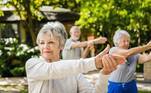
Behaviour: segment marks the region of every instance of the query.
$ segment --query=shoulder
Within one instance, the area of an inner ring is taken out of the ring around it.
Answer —
[[[27,67],[25,68],[30,67],[40,62],[41,59],[37,57],[33,57],[35,58],[31,58],[27,60],[25,66]]]
[[[41,58],[34,57],[29,59],[26,61],[26,64],[33,62],[35,62],[35,61],[40,59]]]
[[[69,38],[69,39],[66,40],[66,43],[69,43],[73,41]]]
[[[116,47],[112,47],[109,52],[110,53],[112,53],[118,50],[120,48]]]
[[[112,50],[119,49],[119,47],[113,47],[109,50]]]
[[[66,47],[74,42],[70,39],[67,39],[65,43],[65,47]]]

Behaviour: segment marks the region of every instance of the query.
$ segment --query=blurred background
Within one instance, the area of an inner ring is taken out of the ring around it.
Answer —
[[[27,88],[25,68],[25,63],[29,58],[34,56],[38,56],[39,52],[35,42],[37,33],[44,23],[51,21],[61,21],[65,26],[68,33],[71,25],[76,25],[80,26],[82,33],[81,40],[86,40],[91,37],[96,38],[94,37],[104,36],[108,38],[108,41],[112,47],[113,45],[112,38],[115,31],[119,29],[123,29],[128,31],[131,36],[131,47],[145,44],[151,40],[151,0],[0,0],[0,78],[1,76],[0,82],[0,86],[2,86],[1,90],[5,93],[6,89],[12,84],[13,88],[17,84],[23,84],[23,87],[17,88],[22,91],[16,90],[19,93],[27,93]],[[143,65],[137,65],[138,81],[147,83],[150,89],[151,87],[151,63],[147,63]],[[95,46],[95,54],[102,50],[106,45]],[[151,93],[151,92],[146,89],[139,93]],[[16,88],[11,89],[15,91]],[[15,81],[19,81],[14,84]],[[145,53],[150,52],[149,50]]]

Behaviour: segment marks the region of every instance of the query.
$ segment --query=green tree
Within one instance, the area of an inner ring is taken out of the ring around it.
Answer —
[[[74,0],[69,1],[71,0],[8,0],[7,2],[3,3],[1,2],[4,0],[1,0],[0,3],[1,3],[0,6],[5,6],[9,7],[11,6],[15,7],[16,11],[15,9],[14,14],[15,14],[19,15],[20,19],[24,21],[21,22],[22,28],[20,29],[25,29],[21,31],[24,33],[25,34],[29,33],[28,35],[32,38],[32,42],[34,46],[35,44],[36,35],[35,26],[35,20],[39,20],[43,19],[43,17],[40,10],[40,7],[47,5],[52,6],[54,6],[54,8],[58,7],[69,8],[75,11],[76,11],[80,10],[74,7],[76,6],[77,7],[80,5]],[[3,12],[1,10],[0,12],[0,16],[3,16]],[[26,33],[23,32],[25,30]]]
[[[106,36],[107,36],[111,43],[114,32],[118,29],[123,29],[128,30],[132,37],[132,44],[135,45],[140,44],[140,42],[144,43],[146,41],[150,40],[151,35],[149,34],[151,30],[151,1],[149,0],[10,0],[4,5],[9,6],[14,6],[16,9],[15,13],[16,13],[22,18],[20,19],[26,20],[24,24],[25,24],[25,28],[31,33],[33,41],[35,41],[34,29],[31,28],[34,28],[34,23],[32,19],[36,19],[40,20],[43,18],[40,13],[40,7],[44,5],[54,6],[54,8],[57,7],[68,8],[72,11],[80,14],[80,18],[76,23],[76,24],[81,26],[82,30],[82,31],[86,31],[92,33],[97,36],[101,35]]]
[[[113,35],[116,30],[121,29],[127,30],[130,34],[131,36],[131,40],[132,46],[136,46],[147,42],[150,40],[151,36],[151,0],[76,0],[81,3],[80,12],[80,18],[77,22],[82,28],[83,29],[82,31],[93,33],[94,35],[98,36],[102,35],[107,37],[112,46],[113,45],[112,40]],[[143,65],[138,65],[137,67],[137,71],[143,71]]]
[[[137,45],[138,43],[139,45],[141,41],[143,44],[145,41],[149,41],[151,36],[149,33],[151,33],[151,1],[149,0],[76,0],[81,3],[80,12],[80,19],[76,22],[84,29],[82,30],[88,31],[88,30],[96,35],[103,35],[107,36],[110,41],[112,41],[112,39],[114,32],[118,29],[123,29],[128,30],[132,37],[132,44]]]
[[[8,0],[8,1],[2,4],[1,5],[1,6],[5,6],[9,7],[11,6],[12,8],[12,5],[15,9],[15,11],[13,11],[13,13],[19,15],[19,16],[22,21],[19,23],[21,24],[23,28],[21,29],[25,29],[25,33],[26,32],[25,34],[29,33],[28,35],[31,35],[29,36],[33,39],[32,40],[33,45],[35,45],[35,41],[36,37],[34,31],[35,33],[34,25],[34,21],[32,20],[37,19],[43,18],[42,17],[40,13],[39,8],[44,2],[44,4],[47,3],[46,0],[45,1],[43,0]]]

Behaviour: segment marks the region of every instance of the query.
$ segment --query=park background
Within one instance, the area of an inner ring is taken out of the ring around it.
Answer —
[[[25,69],[25,63],[30,57],[37,56],[39,52],[35,42],[37,33],[44,23],[52,21],[61,21],[65,26],[68,33],[71,25],[76,25],[80,26],[82,33],[81,40],[87,40],[87,38],[92,36],[95,37],[104,36],[108,38],[108,41],[112,47],[113,45],[112,38],[116,30],[121,29],[127,30],[131,36],[131,47],[137,46],[145,44],[151,40],[151,0],[0,0],[0,74],[1,78],[24,77],[26,76]],[[137,72],[143,74],[143,81],[147,82],[151,82],[151,63],[147,63],[144,65],[137,65]],[[101,51],[107,45],[99,45],[95,47],[97,51]],[[151,51],[147,51],[147,53]],[[147,93],[149,92],[144,92]]]

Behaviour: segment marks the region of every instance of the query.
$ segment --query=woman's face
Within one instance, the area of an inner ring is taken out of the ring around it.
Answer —
[[[123,35],[120,39],[118,45],[118,47],[126,49],[130,48],[129,47],[130,39],[127,35]]]
[[[54,61],[58,61],[60,59],[59,54],[60,56],[60,49],[61,51],[59,44],[59,39],[52,36],[54,35],[51,35],[50,37],[50,35],[46,33],[42,35],[39,40],[39,44],[38,44],[41,55],[41,56],[50,62]]]

